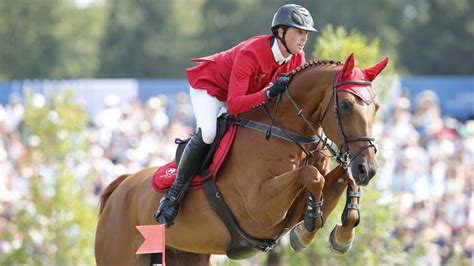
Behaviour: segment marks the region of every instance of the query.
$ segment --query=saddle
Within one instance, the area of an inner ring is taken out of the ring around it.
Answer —
[[[217,119],[218,127],[216,137],[214,141],[211,145],[210,149],[204,160],[202,165],[195,176],[188,181],[189,190],[197,190],[203,188],[203,181],[210,177],[214,178],[225,159],[234,139],[236,131],[236,125],[231,123],[225,116],[222,116]],[[176,177],[178,165],[184,150],[190,138],[184,140],[178,138],[174,141],[178,146],[175,155],[175,160],[172,161],[158,168],[152,179],[152,185],[155,190],[160,193],[165,193],[171,186]]]

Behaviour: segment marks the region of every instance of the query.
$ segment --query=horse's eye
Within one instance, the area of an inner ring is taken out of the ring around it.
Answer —
[[[340,102],[339,106],[340,106],[341,111],[347,112],[351,112],[352,110],[352,103],[351,103],[347,101],[342,101],[344,102]]]

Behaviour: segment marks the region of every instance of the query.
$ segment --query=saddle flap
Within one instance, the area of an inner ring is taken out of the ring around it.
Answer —
[[[210,147],[209,151],[204,159],[203,164],[197,174],[201,174],[204,170],[208,169],[213,160],[213,158],[218,148],[221,141],[225,134],[228,130],[230,126],[230,121],[224,116],[222,116],[217,119],[217,127],[216,136]],[[190,138],[183,140],[176,137],[175,142],[178,146],[176,150],[175,157],[176,164],[179,165],[180,160],[183,152],[186,146],[190,139]]]
[[[210,149],[200,169],[192,179],[190,186],[190,190],[202,189],[202,181],[211,177],[215,178],[220,167],[223,163],[231,147],[237,131],[237,125],[226,118],[224,117],[218,119],[217,126],[218,130],[215,141],[211,145]],[[189,139],[185,139],[185,140],[177,138],[175,142],[178,146],[175,155],[175,160],[158,168],[151,179],[151,183],[154,190],[160,193],[165,193],[169,188],[175,179],[177,172],[177,168],[183,152]]]

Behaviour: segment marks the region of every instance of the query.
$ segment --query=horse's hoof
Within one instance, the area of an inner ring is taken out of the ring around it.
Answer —
[[[299,252],[303,251],[306,247],[307,246],[303,245],[296,234],[294,229],[293,228],[290,232],[290,243],[291,247],[295,252]]]
[[[343,254],[347,252],[351,249],[353,241],[349,241],[351,242],[347,245],[342,245],[337,243],[335,234],[336,226],[332,231],[329,238],[330,249],[335,253],[339,254]]]

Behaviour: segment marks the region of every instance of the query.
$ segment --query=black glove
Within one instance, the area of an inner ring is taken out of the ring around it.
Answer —
[[[267,89],[267,94],[269,98],[274,97],[283,92],[287,87],[290,81],[290,79],[289,77],[284,75],[280,75],[277,79],[275,83]]]

